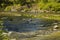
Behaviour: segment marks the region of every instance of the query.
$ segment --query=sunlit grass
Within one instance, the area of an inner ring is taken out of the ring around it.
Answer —
[[[34,18],[46,19],[53,20],[60,20],[60,14],[48,13],[36,13],[38,14],[32,13],[21,13],[13,12],[9,13],[11,12],[5,12],[7,13],[3,12],[1,14],[0,12],[0,16],[8,16],[6,17],[11,16],[9,17],[14,16],[24,16]]]

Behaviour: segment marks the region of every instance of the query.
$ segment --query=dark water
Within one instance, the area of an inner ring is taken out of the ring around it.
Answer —
[[[53,24],[53,21],[49,21],[40,19],[35,18],[31,19],[33,18],[23,18],[21,19],[20,17],[16,17],[12,19],[6,19],[4,22],[4,24],[5,28],[3,29],[10,31],[23,32],[33,31],[38,30],[44,30],[48,27],[51,26],[52,22]]]

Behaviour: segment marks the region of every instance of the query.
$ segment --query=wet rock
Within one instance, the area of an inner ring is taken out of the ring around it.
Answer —
[[[59,29],[58,25],[54,25],[53,30],[55,30]]]

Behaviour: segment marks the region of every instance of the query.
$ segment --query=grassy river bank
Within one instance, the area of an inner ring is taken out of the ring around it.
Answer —
[[[24,16],[34,18],[40,18],[45,19],[56,20],[60,20],[60,14],[54,13],[26,13],[14,12],[0,12],[0,16],[4,16],[8,17],[11,16],[9,17],[14,16]]]
[[[42,30],[38,30],[40,31],[30,32],[22,33],[14,32],[9,36],[11,40],[12,37],[12,39],[21,40],[60,40],[60,31],[51,31],[51,34],[49,29],[49,31]],[[12,16],[19,16],[23,18],[27,17],[30,18],[35,18],[44,19],[45,21],[45,19],[49,20],[53,20],[60,21],[60,14],[50,13],[26,13],[14,12],[0,12],[0,17],[1,21],[5,21],[3,20],[7,18],[13,18],[11,19],[15,18]],[[41,35],[41,33],[42,33],[42,34]],[[45,33],[46,33],[46,34],[45,35]],[[48,34],[47,35],[47,33],[48,33]]]

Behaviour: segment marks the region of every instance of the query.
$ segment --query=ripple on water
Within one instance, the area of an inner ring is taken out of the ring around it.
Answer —
[[[34,31],[40,29],[38,30],[43,30],[47,28],[43,26],[48,26],[46,25],[50,26],[48,25],[52,23],[50,22],[48,22],[44,20],[39,19],[35,19],[27,18],[23,20],[19,19],[20,18],[16,18],[12,21],[8,20],[8,19],[4,21],[4,26],[7,26],[3,29],[8,29],[8,31],[14,31],[21,32]],[[19,21],[18,22],[18,20],[19,20]]]

